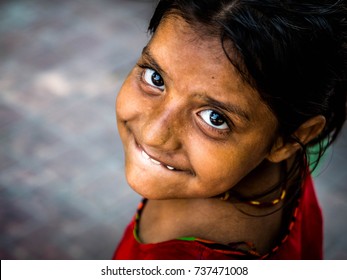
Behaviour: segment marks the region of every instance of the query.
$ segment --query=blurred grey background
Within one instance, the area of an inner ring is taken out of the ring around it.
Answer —
[[[142,48],[148,40],[146,29],[155,1],[125,0],[62,0],[58,1],[30,0],[0,1],[0,259],[110,259],[126,225],[134,213],[140,198],[130,190],[125,181],[123,170],[123,153],[115,122],[114,101],[124,78],[136,61]],[[330,259],[347,259],[347,240],[344,235],[347,231],[347,170],[346,166],[347,146],[347,129],[345,128],[335,147],[329,151],[314,178],[325,217],[325,258]]]

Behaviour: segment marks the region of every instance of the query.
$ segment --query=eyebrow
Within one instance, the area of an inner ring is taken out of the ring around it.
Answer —
[[[166,73],[161,67],[158,63],[153,57],[149,49],[149,47],[148,45],[144,47],[142,51],[142,57],[157,71],[161,73],[162,74],[166,75]]]
[[[230,113],[238,116],[243,120],[249,122],[250,120],[249,114],[244,110],[238,106],[229,102],[222,102],[210,97],[206,94],[202,94],[198,93],[200,94],[195,94],[195,96],[202,99],[206,102],[211,105],[222,109]],[[158,63],[153,57],[151,53],[148,45],[147,45],[143,48],[142,53],[142,57],[157,71],[161,73],[162,74],[166,75],[165,71],[164,71]]]

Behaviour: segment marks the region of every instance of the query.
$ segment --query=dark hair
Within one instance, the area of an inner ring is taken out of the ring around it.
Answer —
[[[347,11],[345,0],[332,1],[327,0],[211,0],[160,0],[149,25],[149,31],[154,33],[162,20],[169,15],[177,15],[182,17],[202,35],[218,36],[221,41],[225,54],[247,83],[257,90],[264,101],[270,108],[277,118],[279,124],[278,131],[286,141],[297,141],[303,146],[298,158],[298,167],[304,174],[307,167],[306,157],[310,150],[292,135],[300,125],[312,117],[322,114],[326,119],[326,125],[321,134],[307,145],[319,147],[316,165],[326,149],[336,138],[341,129],[346,118],[346,65],[347,53],[346,30],[347,22],[346,17]],[[232,44],[232,52],[226,43]]]

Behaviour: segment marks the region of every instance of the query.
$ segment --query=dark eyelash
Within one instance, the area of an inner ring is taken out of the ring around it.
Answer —
[[[140,68],[142,69],[149,68],[151,67],[148,67],[148,65],[137,63],[136,65]]]
[[[154,67],[148,64],[144,63],[137,63],[137,66],[142,69],[150,69],[155,71],[160,74]]]
[[[207,123],[206,125],[207,129],[213,131],[211,132],[216,133],[224,137],[229,135],[231,131],[231,129],[226,131],[224,130],[220,130],[208,125]]]
[[[153,86],[149,85],[148,84],[144,79],[143,77],[144,73],[145,68],[146,69],[149,69],[154,71],[158,73],[161,77],[161,74],[153,67],[148,64],[144,63],[139,63],[135,64],[140,68],[143,70],[142,71],[138,73],[137,72],[137,77],[140,82],[152,87],[153,89]],[[160,89],[161,91],[163,90],[161,89]],[[160,88],[155,88],[158,89]]]
[[[149,69],[153,69],[149,66],[144,64],[140,64],[138,63],[136,64],[140,69],[141,67],[142,71],[137,73],[137,77],[139,81],[148,84],[144,81],[143,77],[144,71],[142,70]]]
[[[219,110],[214,108],[206,109],[207,110],[211,110],[221,115],[228,126],[229,130],[227,131],[218,129],[211,126],[206,123],[206,127],[210,130],[224,136],[228,135],[233,129],[234,126],[231,120],[227,117],[226,117],[224,113],[223,113]]]
[[[217,113],[223,117],[221,118],[223,118],[230,129],[234,126],[233,122],[222,112],[220,111],[222,110],[216,109],[212,109],[214,108],[210,109],[211,110]]]

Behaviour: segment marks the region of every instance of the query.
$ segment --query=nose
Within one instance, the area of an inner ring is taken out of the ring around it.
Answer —
[[[162,150],[169,151],[173,151],[178,150],[181,146],[181,137],[184,130],[184,122],[182,122],[182,112],[177,104],[172,104],[167,106],[159,106],[151,111],[144,122],[141,134],[142,134],[142,141],[145,145]]]

